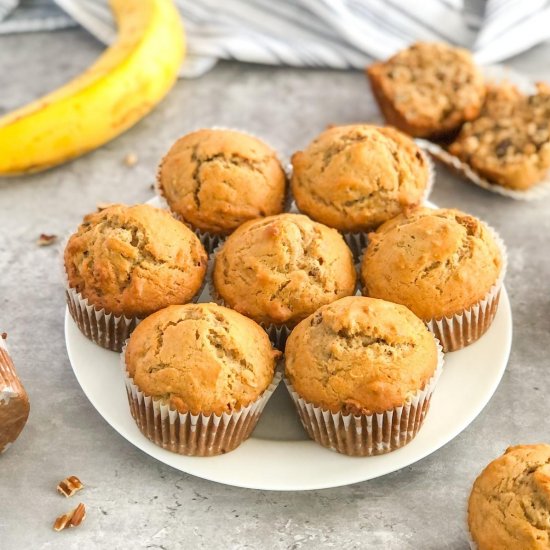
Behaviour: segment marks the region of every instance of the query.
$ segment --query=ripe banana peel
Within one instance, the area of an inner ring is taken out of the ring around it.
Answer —
[[[178,12],[172,0],[110,0],[118,27],[117,39],[94,64],[78,77],[57,90],[27,105],[0,118],[0,177],[40,171],[67,161],[98,147],[125,131],[149,112],[167,93],[175,82],[185,51],[185,36]]]

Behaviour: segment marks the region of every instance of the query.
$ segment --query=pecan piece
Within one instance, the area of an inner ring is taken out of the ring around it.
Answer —
[[[38,246],[48,246],[53,244],[58,239],[57,235],[51,234],[40,234],[40,235],[36,242]]]
[[[84,503],[80,503],[75,509],[69,512],[58,517],[54,522],[53,529],[58,532],[65,529],[69,527],[76,527],[80,525],[86,516],[86,511]]]
[[[80,490],[84,487],[82,483],[77,476],[69,476],[63,480],[58,483],[57,487],[57,491],[66,497],[70,497]]]

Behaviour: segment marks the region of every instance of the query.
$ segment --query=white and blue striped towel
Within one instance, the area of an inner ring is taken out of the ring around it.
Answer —
[[[197,76],[212,67],[218,59],[231,59],[264,64],[340,68],[362,68],[373,59],[384,59],[415,40],[444,41],[470,48],[480,63],[494,63],[526,50],[540,42],[550,39],[550,0],[465,0],[465,8],[461,0],[425,0],[418,2],[401,0],[176,0],[186,26],[190,56],[181,73],[185,76]],[[115,35],[114,22],[106,0],[0,0],[0,33],[69,27],[76,21],[104,43],[109,43]]]

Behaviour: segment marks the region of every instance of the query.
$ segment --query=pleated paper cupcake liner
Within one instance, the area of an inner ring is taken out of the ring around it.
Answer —
[[[502,262],[501,272],[496,282],[481,300],[467,309],[450,317],[436,318],[426,321],[428,328],[439,340],[445,352],[457,351],[475,342],[485,334],[491,325],[497,312],[500,294],[507,267],[507,252],[504,243],[496,231],[491,227],[485,224],[491,233],[501,252]]]
[[[90,340],[100,346],[111,351],[120,352],[124,344],[140,321],[141,317],[133,316],[117,315],[94,305],[78,291],[70,286],[64,264],[64,252],[70,235],[64,241],[60,251],[60,267],[65,286],[66,301],[71,316],[81,332]],[[197,303],[206,283],[206,276],[200,288],[190,302]]]
[[[550,172],[538,183],[527,189],[523,190],[519,190],[507,188],[498,183],[488,180],[473,170],[472,167],[447,151],[439,145],[425,140],[417,140],[417,143],[424,149],[447,166],[466,178],[470,182],[488,191],[516,200],[522,200],[529,201],[539,199],[550,195]]]
[[[276,369],[272,382],[256,400],[248,405],[232,412],[225,412],[219,415],[213,413],[208,415],[204,414],[181,413],[158,400],[144,394],[129,376],[125,367],[125,346],[121,355],[121,366],[125,375],[125,382],[131,414],[143,435],[158,446],[176,453],[188,456],[214,456],[230,452],[236,448],[251,435],[265,406],[279,384],[282,374]]]
[[[334,412],[315,405],[301,397],[294,389],[290,381],[285,377],[284,382],[294,403],[302,423],[309,437],[322,446],[345,455],[363,457],[385,454],[405,446],[414,438],[420,429],[428,412],[432,396],[443,367],[444,359],[441,346],[437,340],[438,362],[435,372],[422,390],[418,390],[405,405],[379,413],[355,415],[350,413]]]
[[[164,158],[160,163],[157,171],[157,175],[154,187],[155,192],[160,201],[162,208],[170,211],[173,216],[193,230],[205,248],[209,255],[224,241],[228,234],[218,234],[196,228],[189,223],[179,214],[171,209],[160,183],[160,167],[161,169]],[[292,172],[292,168],[289,162],[285,161],[274,147],[263,139],[252,133],[238,128],[233,128],[217,126],[208,128],[200,127],[188,133],[205,129],[218,130],[228,130],[242,133],[266,143],[276,154],[276,156],[285,173],[286,179],[286,190],[282,212],[289,212],[292,200],[289,188],[289,183]]]

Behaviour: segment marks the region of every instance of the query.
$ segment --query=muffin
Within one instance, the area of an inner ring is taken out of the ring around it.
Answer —
[[[291,328],[321,306],[355,292],[356,274],[351,252],[338,232],[299,214],[282,214],[245,223],[230,236],[216,253],[213,274],[213,294],[226,305],[266,326]],[[289,331],[284,331],[278,336],[284,340]],[[271,331],[277,345],[283,344]]]
[[[6,450],[19,436],[26,424],[30,410],[30,406],[28,396],[16,372],[13,362],[9,353],[5,342],[6,334],[4,333],[0,335],[0,454]]]
[[[374,95],[387,122],[414,137],[441,138],[458,131],[464,122],[475,119],[480,112],[485,95],[484,79],[468,51],[442,43],[425,43],[419,42],[401,51],[386,61],[373,64],[366,70]]]
[[[83,222],[69,239],[64,252],[64,266],[66,275],[68,306],[73,318],[82,332],[94,342],[108,349],[119,351],[138,320],[169,305],[189,302],[196,296],[204,280],[207,263],[206,252],[195,234],[165,211],[144,204],[132,206],[115,205],[85,217]]]
[[[286,187],[286,176],[275,151],[258,139],[247,134],[230,130],[214,129],[203,129],[183,136],[172,147],[160,164],[158,175],[158,185],[171,210],[200,234],[204,244],[215,246],[221,237],[229,234],[246,221],[283,212]]]
[[[168,307],[151,315],[141,322],[131,336],[123,355],[123,362],[127,377],[128,398],[132,414],[143,434],[156,444],[177,453],[198,456],[210,456],[232,451],[251,434],[268,399],[276,387],[279,377],[274,380],[275,364],[279,353],[273,350],[266,332],[251,320],[232,310],[210,303],[201,303]]]
[[[321,445],[348,455],[366,456],[386,453],[407,444],[417,433],[429,408],[430,399],[442,366],[442,357],[434,337],[422,322],[406,307],[381,300],[357,296],[347,297],[322,307],[294,328],[287,341],[285,351],[285,373],[287,385],[308,435]]]
[[[350,125],[329,128],[322,133],[303,151],[295,153],[292,157],[293,172],[291,187],[298,208],[313,219],[344,232],[367,232],[400,213],[403,209],[421,203],[425,195],[429,178],[429,168],[427,159],[413,141],[394,129],[367,125]]]
[[[550,546],[550,445],[545,444],[515,446],[508,448],[505,454],[490,463],[475,481],[469,500],[468,511],[468,522],[469,530],[478,550],[548,550]]]
[[[507,83],[490,87],[484,107],[480,117],[464,126],[456,139],[449,147],[449,152],[467,164],[478,174],[492,183],[508,189],[526,191],[549,176],[550,164],[550,90],[547,85],[539,84],[537,93],[530,96],[524,96],[513,86]]]
[[[361,276],[364,294],[369,296],[403,304],[430,326],[446,351],[454,351],[472,343],[482,336],[490,326],[497,309],[501,284],[505,269],[505,261],[503,245],[494,232],[479,220],[474,217],[454,209],[433,209],[421,207],[408,211],[385,223],[374,233],[369,234],[369,241],[361,265]]]

